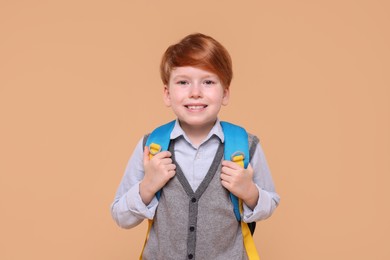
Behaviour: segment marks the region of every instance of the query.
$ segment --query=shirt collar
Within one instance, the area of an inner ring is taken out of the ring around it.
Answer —
[[[204,142],[208,140],[214,135],[216,136],[220,139],[223,144],[224,140],[224,136],[221,124],[219,119],[218,118],[216,122],[205,139]],[[189,139],[181,127],[179,123],[178,119],[176,119],[175,125],[171,133],[170,138],[171,139],[175,139],[181,136],[183,136],[187,141],[187,142],[191,143]]]

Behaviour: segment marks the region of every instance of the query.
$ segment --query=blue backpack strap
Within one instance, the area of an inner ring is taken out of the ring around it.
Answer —
[[[247,168],[250,160],[249,156],[249,148],[248,135],[246,131],[241,127],[225,122],[221,122],[224,134],[225,139],[224,156],[225,160],[230,160]],[[241,228],[243,239],[245,249],[249,260],[258,260],[260,259],[253,239],[249,225],[241,220],[242,203],[243,202],[231,193],[230,192],[230,196],[233,204],[234,210],[235,215],[237,219],[241,224]]]
[[[149,148],[150,152],[150,158],[151,158],[156,154],[159,152],[168,150],[170,142],[170,135],[175,125],[175,120],[172,121],[157,128],[149,135],[145,145]],[[158,199],[160,199],[161,194],[161,190],[156,193],[157,200]]]
[[[241,165],[245,168],[247,168],[249,161],[249,152],[248,135],[245,129],[241,127],[227,122],[221,121],[221,125],[224,133],[224,159],[233,161]],[[173,129],[175,124],[175,120],[170,122],[155,129],[149,136],[146,142],[146,146],[148,146],[150,151],[150,157],[151,157],[161,151],[167,151],[170,143],[170,135]],[[233,204],[234,212],[236,217],[238,221],[241,221],[240,207],[238,198],[234,195],[230,193],[230,197]],[[161,195],[161,190],[156,193],[157,200]]]
[[[239,126],[226,122],[221,121],[221,125],[224,133],[224,159],[227,160],[233,161],[241,165],[245,168],[248,166],[250,158],[249,157],[249,152],[248,135],[245,129]],[[240,207],[239,200],[236,196],[230,193],[230,197],[233,204],[234,210],[235,215],[238,221],[241,221]]]

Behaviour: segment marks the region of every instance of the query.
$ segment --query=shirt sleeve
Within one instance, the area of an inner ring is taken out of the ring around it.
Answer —
[[[280,201],[280,197],[275,191],[275,189],[271,174],[262,148],[259,142],[251,160],[251,165],[254,171],[254,176],[253,178],[259,192],[259,198],[257,204],[252,211],[244,202],[243,221],[247,223],[263,220],[271,216],[274,211],[278,205]]]
[[[136,147],[126,167],[126,169],[116,193],[115,198],[111,206],[111,213],[113,218],[120,227],[125,228],[131,228],[141,223],[145,219],[153,219],[158,203],[158,201],[155,196],[149,205],[145,205],[142,200],[139,193],[139,184],[144,177],[143,158],[143,139],[141,138]]]

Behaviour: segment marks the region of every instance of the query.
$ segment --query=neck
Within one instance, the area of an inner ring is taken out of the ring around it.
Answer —
[[[215,122],[208,124],[199,126],[187,125],[180,122],[180,125],[193,145],[195,146],[199,146],[205,139],[213,127],[215,123]]]

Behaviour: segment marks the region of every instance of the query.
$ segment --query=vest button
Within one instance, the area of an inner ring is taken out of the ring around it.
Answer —
[[[192,226],[188,229],[192,232],[195,230],[195,227]]]
[[[192,202],[194,203],[198,200],[196,198],[192,198],[191,201]]]
[[[189,254],[188,257],[188,259],[193,259],[193,254]]]

